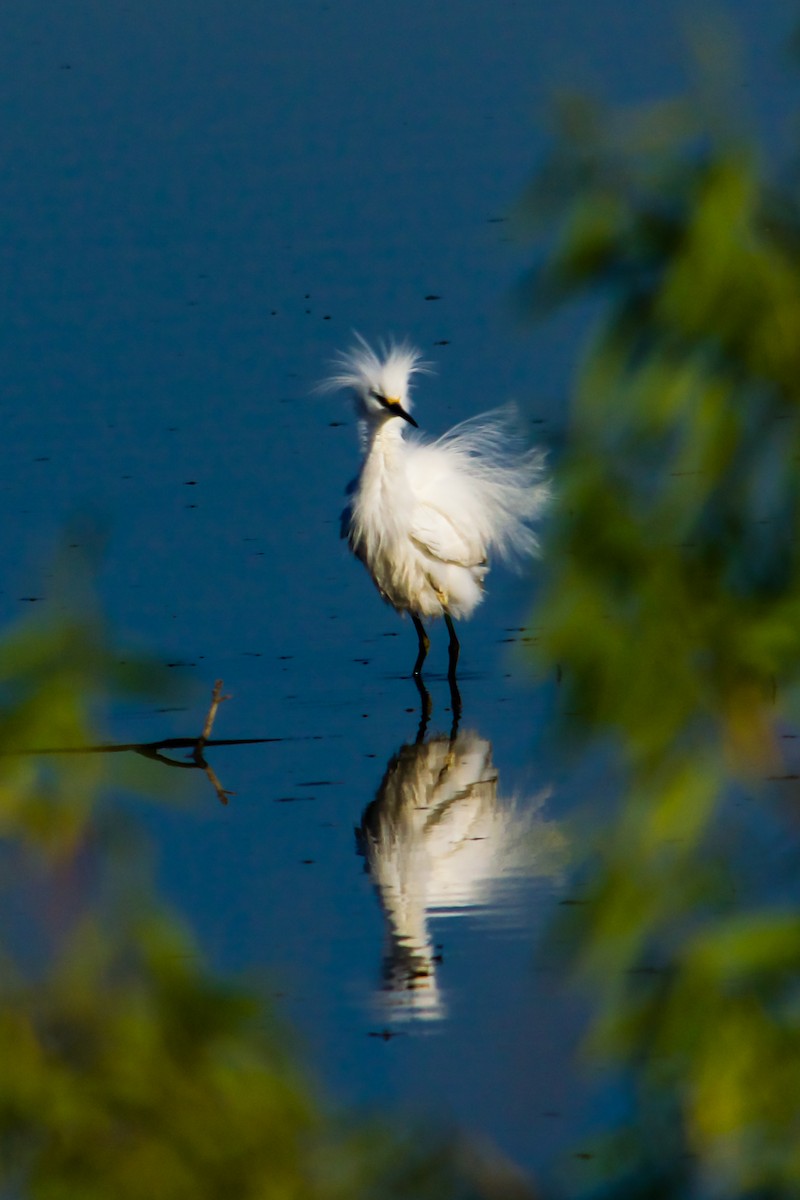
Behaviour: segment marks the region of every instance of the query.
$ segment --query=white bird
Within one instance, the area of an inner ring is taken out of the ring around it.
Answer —
[[[515,411],[512,405],[465,421],[433,442],[417,434],[404,438],[408,426],[418,427],[411,414],[410,387],[413,375],[426,369],[417,350],[406,343],[381,344],[377,353],[359,336],[355,345],[338,356],[336,373],[321,385],[322,390],[350,389],[354,398],[363,458],[359,474],[349,487],[350,501],[342,516],[342,532],[354,554],[364,563],[383,599],[400,613],[410,613],[420,644],[413,674],[418,679],[430,645],[422,618],[444,617],[449,633],[449,679],[454,682],[459,646],[452,619],[469,617],[482,598],[491,553],[510,559],[533,555],[538,544],[531,526],[550,494],[543,477],[543,454],[520,448],[513,432]]]

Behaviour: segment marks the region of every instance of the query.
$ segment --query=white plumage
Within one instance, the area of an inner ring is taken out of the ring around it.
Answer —
[[[512,405],[465,421],[435,441],[426,441],[418,434],[405,435],[408,425],[417,426],[410,412],[410,383],[414,374],[426,369],[417,351],[406,343],[381,346],[378,354],[361,337],[353,347],[339,356],[337,372],[321,386],[326,389],[350,388],[355,401],[363,459],[360,471],[350,490],[350,501],[343,515],[342,532],[356,556],[365,564],[382,597],[399,612],[409,612],[418,634],[419,650],[413,673],[418,676],[430,644],[421,619],[444,616],[450,635],[450,677],[454,680],[459,646],[451,618],[467,618],[481,601],[491,553],[510,560],[534,554],[538,545],[531,525],[548,497],[548,486],[542,479],[542,453],[520,448],[513,431],[515,411]]]

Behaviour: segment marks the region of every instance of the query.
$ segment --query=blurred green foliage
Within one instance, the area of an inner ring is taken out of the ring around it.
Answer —
[[[593,1160],[604,1194],[616,1196],[795,1196],[800,1194],[800,906],[794,871],[781,878],[780,861],[766,854],[761,872],[747,870],[754,840],[797,850],[796,789],[783,810],[774,802],[767,777],[795,773],[785,754],[798,718],[800,661],[800,205],[795,187],[770,177],[753,144],[714,121],[704,124],[700,107],[689,98],[626,112],[610,112],[586,100],[565,100],[553,152],[522,206],[539,233],[540,259],[521,285],[526,310],[540,315],[567,301],[580,301],[595,319],[595,331],[578,361],[566,452],[557,470],[558,501],[546,555],[542,597],[534,617],[541,663],[563,668],[563,727],[571,748],[593,747],[607,771],[592,810],[582,814],[585,902],[559,930],[568,956],[594,997],[590,1052],[621,1071],[626,1103]]]
[[[114,801],[118,754],[45,754],[47,748],[93,746],[105,706],[135,694],[155,695],[164,682],[152,664],[129,654],[124,661],[80,588],[56,618],[23,622],[0,641],[0,874],[3,920],[0,930],[0,1197],[40,1200],[293,1200],[357,1200],[519,1197],[529,1194],[503,1165],[443,1134],[347,1116],[320,1099],[284,1030],[254,992],[211,974],[197,947],[147,884],[144,840]]]

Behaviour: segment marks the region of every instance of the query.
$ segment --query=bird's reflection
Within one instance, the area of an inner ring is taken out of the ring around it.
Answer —
[[[437,976],[440,959],[429,929],[429,919],[487,907],[498,900],[503,883],[520,874],[548,873],[543,860],[553,861],[553,829],[539,815],[544,794],[525,808],[498,798],[498,774],[492,762],[492,743],[473,731],[459,732],[457,712],[450,734],[425,737],[428,713],[423,697],[423,718],[415,743],[405,745],[391,758],[374,800],[367,806],[356,834],[358,847],[377,891],[386,923],[387,941],[383,967],[382,1006],[388,1019],[439,1019],[445,1012]],[[537,830],[546,831],[540,847]]]

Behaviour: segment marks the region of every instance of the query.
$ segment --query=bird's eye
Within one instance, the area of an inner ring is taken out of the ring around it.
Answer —
[[[374,389],[370,389],[370,395],[377,400],[382,403],[386,403],[386,397],[380,392],[376,389],[372,388]]]

